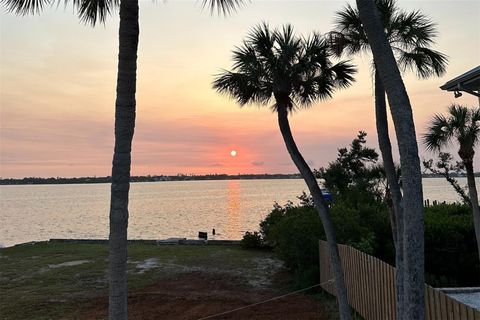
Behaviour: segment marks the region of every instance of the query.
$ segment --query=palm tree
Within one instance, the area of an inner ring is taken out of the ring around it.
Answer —
[[[397,283],[397,294],[402,298],[398,303],[398,319],[424,319],[424,238],[423,199],[420,161],[418,155],[418,149],[411,105],[396,60],[393,50],[383,23],[381,14],[373,0],[356,0],[360,21],[363,26],[368,42],[373,54],[376,70],[387,95],[395,128],[399,148],[402,177],[403,196],[402,201],[402,217],[397,219],[398,223],[397,232],[403,236],[403,254],[401,264],[403,268],[403,281]]]
[[[448,146],[452,140],[456,140],[459,146],[458,154],[462,161],[467,175],[467,181],[469,192],[470,205],[472,209],[477,245],[480,258],[480,211],[473,166],[473,161],[475,153],[475,147],[479,144],[480,138],[480,108],[474,108],[470,109],[464,106],[454,104],[449,107],[447,117],[439,114],[435,115],[431,121],[424,138],[424,145],[430,150],[440,152],[442,148]]]
[[[93,25],[105,22],[107,16],[119,8],[120,21],[119,26],[119,46],[115,114],[115,143],[112,167],[111,199],[110,206],[109,263],[109,319],[127,319],[127,237],[131,158],[131,149],[135,125],[137,52],[139,32],[138,11],[138,0],[70,0],[81,21]],[[53,0],[0,0],[5,5],[8,11],[21,15],[40,13],[46,6],[69,1]],[[212,11],[216,9],[221,12],[226,13],[234,9],[240,4],[242,0],[203,0],[203,6],[208,5]]]
[[[445,71],[447,60],[445,55],[430,48],[437,34],[436,27],[425,15],[418,11],[407,13],[397,8],[395,0],[375,0],[389,42],[394,52],[398,64],[403,71],[411,70],[416,72],[417,76],[424,79],[434,75],[441,76]],[[388,133],[388,126],[385,95],[385,90],[379,76],[378,72],[374,71],[376,124],[378,139],[387,176],[391,188],[394,211],[401,215],[401,201],[402,197],[397,177],[395,177],[395,168],[392,155],[390,139]],[[361,54],[371,50],[357,10],[348,4],[342,11],[336,13],[335,28],[332,35],[334,41],[337,54],[347,53],[349,55]],[[372,64],[374,69],[376,64]]]
[[[346,62],[340,62],[334,65],[330,60],[332,54],[326,41],[318,34],[314,34],[308,38],[299,38],[294,32],[293,28],[289,25],[284,26],[282,30],[270,30],[267,23],[254,28],[242,45],[233,51],[233,71],[225,71],[216,77],[212,86],[219,92],[226,94],[235,99],[242,106],[249,104],[258,104],[267,106],[273,101],[272,110],[277,113],[279,127],[287,149],[293,161],[305,181],[314,200],[314,204],[322,221],[330,249],[332,267],[334,271],[335,281],[340,310],[341,319],[350,319],[349,309],[341,264],[335,235],[329,211],[314,175],[298,149],[291,132],[288,115],[301,108],[310,107],[315,101],[327,99],[331,97],[335,89],[348,87],[354,80],[353,76],[356,71],[353,66]]]
[[[387,39],[393,51],[398,64],[402,71],[413,70],[419,78],[427,78],[434,75],[439,76],[444,73],[447,62],[447,56],[430,48],[437,34],[436,27],[427,16],[418,11],[406,12],[400,10],[396,5],[396,0],[375,0]],[[371,63],[374,71],[376,125],[379,147],[381,152],[390,192],[392,207],[389,211],[391,215],[392,229],[397,234],[393,235],[396,249],[397,281],[400,285],[396,298],[401,299],[401,295],[403,279],[403,227],[401,223],[403,218],[401,190],[392,155],[392,149],[388,131],[387,108],[385,96],[385,90],[378,73],[375,69],[375,63]],[[341,11],[336,13],[335,27],[332,36],[338,56],[344,53],[351,55],[362,54],[370,51],[370,46],[357,9],[348,5]]]

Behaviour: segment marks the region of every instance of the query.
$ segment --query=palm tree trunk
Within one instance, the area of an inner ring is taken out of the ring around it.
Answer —
[[[387,181],[389,185],[393,208],[389,211],[393,217],[390,217],[395,247],[396,272],[397,310],[397,315],[398,319],[403,319],[403,310],[401,307],[403,304],[403,282],[404,277],[403,254],[403,219],[402,196],[393,160],[391,143],[389,138],[387,112],[387,106],[385,96],[385,90],[377,71],[375,71],[375,102],[376,124],[379,146],[382,156],[384,168],[386,173]]]
[[[475,179],[473,167],[473,161],[464,161],[466,171],[467,175],[467,181],[469,192],[470,201],[473,215],[475,233],[477,242],[477,247],[480,259],[480,211]]]
[[[287,149],[293,161],[306,183],[313,198],[315,207],[319,215],[323,225],[329,247],[331,264],[334,275],[335,285],[338,301],[341,320],[350,320],[351,316],[348,301],[342,266],[335,234],[328,207],[324,199],[315,177],[308,165],[299,151],[293,138],[289,124],[287,107],[278,107],[278,123]]]
[[[119,48],[115,114],[115,147],[112,168],[111,200],[110,211],[109,260],[109,319],[122,320],[128,318],[127,307],[127,244],[128,210],[130,180],[131,150],[135,124],[137,51],[139,34],[138,13],[138,0],[121,0],[120,6]]]
[[[394,124],[399,148],[403,188],[403,230],[404,237],[403,256],[404,268],[403,309],[402,314],[404,319],[413,320],[425,318],[425,305],[424,296],[425,292],[424,265],[424,224],[423,201],[420,161],[418,155],[418,149],[411,105],[393,53],[384,31],[379,13],[373,0],[356,0],[360,18],[372,50],[376,67],[387,94]]]

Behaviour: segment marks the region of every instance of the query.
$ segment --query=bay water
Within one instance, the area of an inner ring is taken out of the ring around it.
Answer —
[[[226,180],[204,181],[168,181],[145,183],[131,183],[130,212],[128,234],[129,239],[162,239],[174,237],[196,238],[199,231],[206,231],[212,240],[211,230],[216,228],[214,239],[240,239],[246,230],[258,230],[258,223],[271,211],[274,201],[284,205],[288,199],[298,203],[297,196],[308,189],[302,179],[274,179],[270,180]],[[108,238],[108,222],[110,191],[110,184],[73,184],[69,185],[20,185],[0,186],[0,246],[10,246],[20,243],[45,240],[52,238],[83,238],[104,239]],[[459,197],[443,178],[424,178],[423,183],[425,199],[450,202],[459,201]],[[466,178],[459,178],[460,185],[466,185]],[[480,185],[478,177],[476,186]]]

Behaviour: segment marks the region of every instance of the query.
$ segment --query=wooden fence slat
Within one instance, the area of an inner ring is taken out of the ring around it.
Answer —
[[[447,295],[442,292],[439,291],[439,294],[441,298],[440,302],[442,307],[444,307],[445,311],[442,311],[442,315],[443,319],[448,320],[454,320],[453,315],[453,310],[451,307],[451,301],[448,297]]]
[[[397,317],[397,300],[396,281],[396,275],[395,270],[394,268],[390,268],[390,273],[389,271],[391,282],[390,281],[391,291],[393,291],[393,293],[391,297],[391,303],[393,307],[392,309],[393,313],[393,318],[396,319]]]
[[[432,314],[430,306],[430,293],[431,295],[430,287],[426,286],[425,291],[425,320],[431,320],[432,316],[430,315]]]
[[[359,259],[361,263],[360,267],[361,269],[361,276],[362,280],[360,289],[362,293],[362,303],[363,311],[362,315],[366,318],[368,313],[368,300],[366,282],[366,275],[365,273],[366,261],[361,252],[358,252]]]
[[[437,310],[435,290],[432,290],[434,289],[430,287],[431,295],[431,316],[432,320],[440,320],[442,319],[438,317],[440,316]]]
[[[370,284],[371,284],[372,300],[372,309],[373,319],[378,320],[378,309],[376,305],[376,301],[378,301],[377,292],[378,285],[376,280],[377,280],[376,274],[375,272],[376,267],[375,258],[372,256],[370,256],[370,273],[369,271],[371,281]]]
[[[448,300],[451,308],[451,316],[452,320],[456,320],[456,310],[455,312],[456,306],[456,300],[452,299],[446,295],[445,296],[446,300]]]
[[[358,290],[359,286],[359,278],[358,261],[357,256],[355,250],[351,249],[352,257],[352,262],[354,273],[353,289],[354,299],[353,304],[352,306],[356,309],[354,310],[359,310],[360,303],[359,302],[359,297],[360,295]]]
[[[435,295],[436,299],[437,318],[441,320],[449,320],[448,310],[447,301],[445,295],[442,295],[440,291],[436,290],[434,290]]]
[[[371,265],[372,265],[372,257],[368,255],[364,254],[365,258],[365,273],[367,277],[368,295],[368,313],[370,317],[370,319],[375,319],[373,313],[374,309],[373,302],[373,296],[372,298],[373,292],[373,287],[372,274],[369,270]]]
[[[377,308],[379,312],[378,313],[379,320],[385,320],[384,311],[384,304],[382,303],[383,283],[382,285],[381,269],[380,260],[376,259],[376,274],[378,289],[378,297],[377,302],[378,306]]]
[[[363,289],[364,289],[363,274],[363,268],[362,264],[363,264],[361,256],[359,251],[354,251],[356,252],[356,256],[358,269],[359,283],[358,287],[359,297],[360,314],[365,318],[366,312],[366,306],[365,297]]]
[[[464,304],[460,304],[460,319],[468,320],[467,310],[467,306]]]
[[[388,301],[388,295],[386,275],[387,269],[382,266],[381,270],[382,284],[382,296],[383,314],[383,318],[389,320],[390,318],[388,311],[389,310]]]
[[[377,284],[377,300],[378,319],[380,320],[384,320],[385,318],[383,314],[383,310],[384,306],[382,303],[382,290],[381,271],[381,267],[378,259],[375,259],[376,268],[375,272],[375,276],[377,280],[376,282]]]
[[[463,320],[461,319],[460,310],[460,303],[457,301],[452,299],[452,301],[454,305],[454,319],[457,320]]]
[[[342,254],[342,264],[344,272],[345,280],[347,291],[347,295],[348,301],[351,306],[352,303],[352,285],[351,287],[352,281],[351,276],[350,255],[350,250],[345,246],[341,246]]]
[[[364,267],[364,260],[360,253],[358,253],[359,270],[360,282],[360,286],[359,288],[361,296],[361,315],[365,318],[366,318],[367,312],[367,303],[366,299],[365,290]]]
[[[386,284],[387,284],[385,277],[386,268],[381,264],[380,265],[380,276],[382,287],[381,285],[382,290],[381,293],[382,313],[382,319],[389,319],[388,312],[387,292]]]
[[[387,266],[383,266],[382,269],[383,292],[384,296],[383,298],[384,310],[384,315],[385,319],[390,320],[391,318],[389,312],[390,307],[391,307],[388,303],[388,296],[389,292],[388,291],[386,273],[387,275]]]
[[[366,311],[365,313],[367,318],[371,319],[370,304],[370,299],[369,276],[367,272],[368,268],[368,261],[367,257],[362,254],[362,259],[363,265],[362,270],[364,282],[363,288],[362,289],[364,292],[365,301]]]
[[[475,320],[480,320],[480,310],[474,309],[473,312],[474,312],[474,316]]]
[[[467,320],[475,320],[475,318],[474,313],[472,308],[467,308]]]

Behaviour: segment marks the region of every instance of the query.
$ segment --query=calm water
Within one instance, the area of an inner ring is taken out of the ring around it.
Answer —
[[[307,187],[302,180],[231,180],[227,181],[196,181],[141,183],[132,183],[131,190],[129,228],[129,239],[159,239],[171,237],[180,237],[195,238],[199,231],[209,231],[214,227],[217,232],[216,239],[240,239],[245,230],[258,230],[258,223],[271,210],[274,200],[282,204],[289,200],[294,200]],[[0,245],[9,246],[19,243],[36,240],[46,240],[50,238],[108,238],[109,184],[76,184],[74,185],[40,185],[0,186]],[[424,179],[423,183],[425,199],[453,202],[459,199],[444,179]],[[460,184],[466,184],[466,179],[460,179]],[[480,185],[478,177],[476,185]]]

